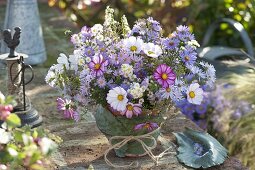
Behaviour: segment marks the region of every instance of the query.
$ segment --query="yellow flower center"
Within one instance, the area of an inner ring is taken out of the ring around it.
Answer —
[[[190,91],[189,94],[190,98],[194,98],[195,96],[195,95],[194,91]]]
[[[95,64],[94,68],[97,70],[99,70],[101,65],[97,63],[98,64]]]
[[[148,54],[154,54],[154,52],[152,51],[148,51]]]
[[[171,92],[171,88],[167,87],[169,88],[166,88],[167,93],[168,92]]]
[[[174,44],[174,42],[170,41],[169,44],[171,46],[175,45]]]
[[[92,53],[91,50],[89,50],[86,52],[90,55]]]
[[[133,111],[134,109],[132,105],[130,104],[127,105],[127,110],[129,111]]]
[[[124,99],[124,96],[120,94],[117,96],[117,98],[120,102],[121,101]]]
[[[136,51],[137,49],[137,47],[135,46],[131,46],[130,49],[132,52]]]
[[[150,129],[150,123],[146,123],[144,126],[144,128],[148,129],[149,127]]]
[[[105,50],[105,48],[101,48],[101,52],[104,52]]]
[[[168,77],[169,76],[165,73],[164,72],[161,76],[163,80],[166,80]]]
[[[190,59],[190,57],[188,56],[186,56],[184,57],[185,61],[189,61]]]

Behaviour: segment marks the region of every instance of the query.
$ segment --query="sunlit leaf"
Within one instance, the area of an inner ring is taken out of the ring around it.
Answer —
[[[15,114],[10,114],[7,119],[6,121],[8,125],[8,126],[13,127],[19,127],[21,125],[21,121],[19,117]]]

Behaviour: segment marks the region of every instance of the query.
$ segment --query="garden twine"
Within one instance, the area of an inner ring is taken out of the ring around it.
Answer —
[[[149,156],[156,164],[157,167],[159,160],[159,159],[168,154],[173,154],[177,153],[175,152],[168,151],[173,147],[168,147],[168,148],[158,155],[155,156],[152,152],[152,148],[153,149],[157,146],[157,142],[155,138],[152,135],[154,131],[151,132],[143,135],[133,136],[114,136],[109,139],[109,141],[111,145],[105,152],[104,157],[105,161],[108,165],[113,167],[116,168],[135,168],[139,166],[139,165],[138,161],[134,162],[132,162],[128,165],[117,165],[111,162],[107,157],[108,153],[113,149],[119,149],[130,141],[133,140],[134,140],[140,143],[145,151]],[[153,145],[151,146],[147,146],[142,139],[149,139],[153,141]],[[113,145],[112,146],[112,141],[114,140],[118,140],[119,138],[121,141]],[[155,130],[155,131],[160,129],[159,128]]]

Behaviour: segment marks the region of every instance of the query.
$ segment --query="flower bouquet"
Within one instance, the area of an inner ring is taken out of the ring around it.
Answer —
[[[156,146],[156,140],[160,132],[160,126],[164,119],[162,115],[175,103],[186,99],[189,103],[196,104],[200,104],[203,100],[203,90],[213,87],[215,80],[215,70],[213,66],[204,62],[198,62],[197,57],[196,49],[199,45],[187,26],[178,26],[174,32],[168,37],[163,37],[163,31],[159,23],[152,18],[138,20],[131,30],[124,15],[119,22],[114,20],[114,10],[108,7],[106,10],[104,25],[97,24],[90,28],[84,26],[79,34],[72,34],[71,41],[75,48],[73,54],[68,56],[61,54],[57,61],[58,63],[54,65],[50,68],[46,77],[46,82],[51,86],[56,88],[63,94],[64,98],[57,98],[58,110],[62,112],[66,118],[71,118],[77,121],[81,118],[81,109],[91,107],[91,104],[95,103],[99,105],[98,109],[95,115],[97,126],[109,139],[118,157],[131,156],[140,156],[145,154]]]

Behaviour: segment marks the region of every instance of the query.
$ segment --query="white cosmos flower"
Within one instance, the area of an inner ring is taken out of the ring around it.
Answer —
[[[66,55],[62,53],[60,53],[58,59],[57,60],[58,64],[56,66],[56,70],[61,71],[62,70],[64,65],[65,65],[66,69],[69,70],[69,64],[68,59]]]
[[[110,106],[114,109],[118,111],[123,111],[127,108],[126,107],[128,101],[127,97],[127,93],[123,88],[119,87],[116,87],[114,88],[108,92],[107,97],[107,101],[109,105],[110,103]]]
[[[123,40],[123,45],[126,49],[128,52],[135,53],[137,54],[141,52],[143,44],[144,44],[142,39],[134,37],[135,36],[132,36],[128,38]]]
[[[199,85],[198,83],[194,83],[190,85],[187,91],[187,98],[188,102],[193,104],[200,105],[203,99],[203,91],[200,87],[199,89]]]
[[[143,50],[146,55],[153,58],[156,58],[162,54],[162,50],[159,45],[155,45],[152,43],[146,43],[144,46]]]
[[[0,144],[5,144],[9,143],[12,138],[11,133],[6,131],[5,129],[0,128],[0,137],[1,135],[0,140]]]

